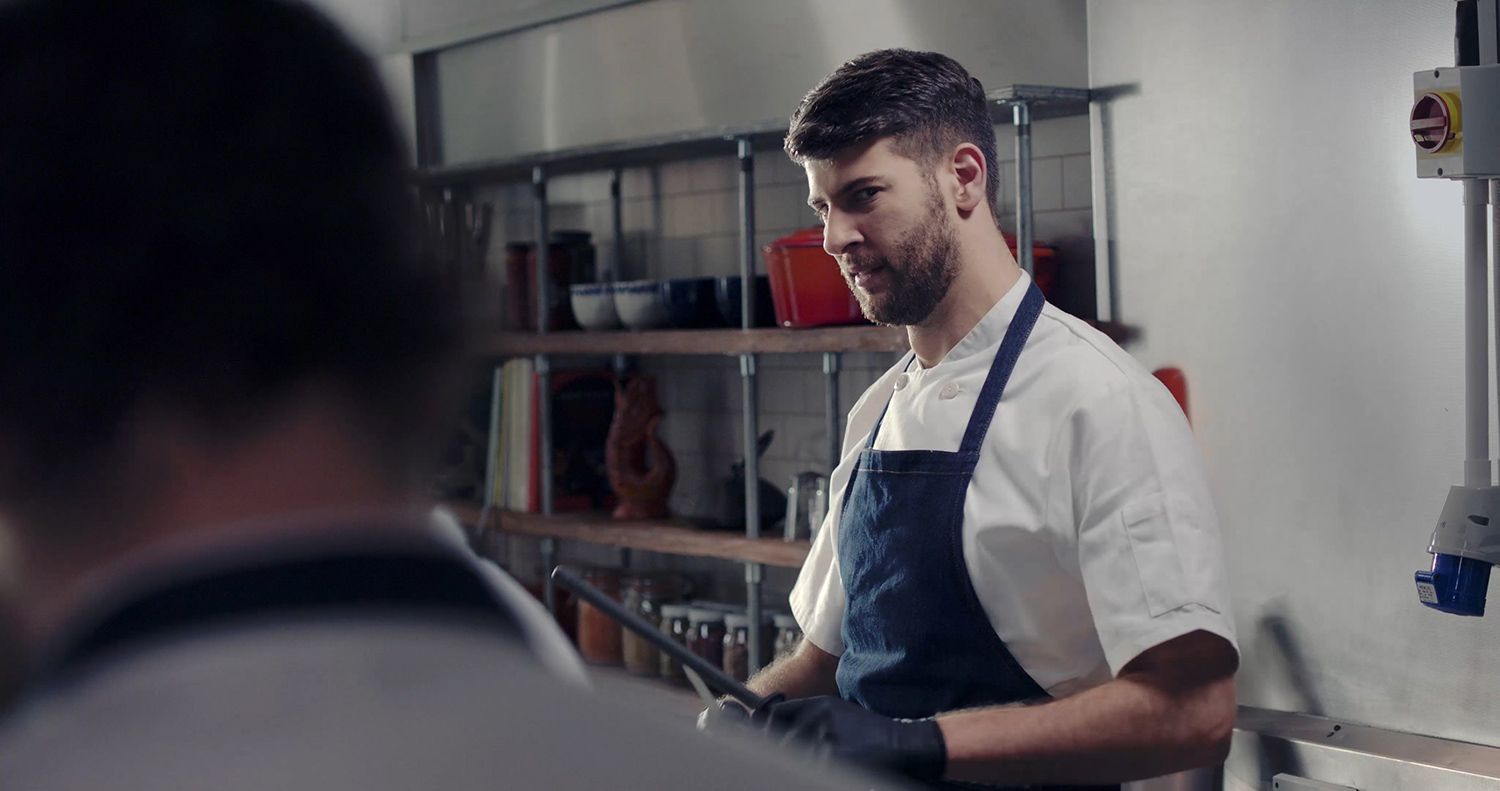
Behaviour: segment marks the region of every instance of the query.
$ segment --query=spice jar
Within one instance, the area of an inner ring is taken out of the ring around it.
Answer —
[[[690,629],[687,645],[688,649],[712,665],[722,666],[723,658],[723,642],[725,631],[724,614],[721,610],[699,607],[693,607],[689,613]]]
[[[677,587],[664,579],[647,576],[641,576],[626,580],[623,606],[660,629],[662,621],[661,608],[666,600],[671,597]],[[645,639],[631,630],[625,630],[622,637],[623,661],[628,672],[638,675],[655,676],[660,674],[660,652]]]
[[[661,607],[660,632],[675,642],[687,648],[688,635],[691,630],[689,615],[691,607],[681,604],[666,604]],[[662,678],[675,683],[686,685],[687,680],[680,663],[667,654],[659,652],[659,671]]]
[[[745,614],[731,613],[724,616],[725,633],[723,639],[723,647],[722,668],[726,674],[741,682],[747,681],[749,674],[749,618]]]
[[[793,615],[783,613],[779,613],[773,616],[773,622],[776,629],[776,635],[774,645],[774,655],[775,661],[794,654],[801,642],[803,636],[798,624]]]
[[[603,665],[619,665],[622,661],[622,626],[586,601],[579,601],[578,606],[578,644],[580,653],[587,662]],[[612,569],[589,569],[584,574],[585,581],[616,601],[620,601],[620,572]]]

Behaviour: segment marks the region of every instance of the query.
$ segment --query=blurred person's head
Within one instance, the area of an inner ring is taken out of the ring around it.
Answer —
[[[442,392],[464,337],[452,287],[417,259],[405,189],[405,147],[372,64],[333,24],[301,3],[266,0],[25,0],[0,5],[0,352],[0,510],[12,517],[28,559],[48,558],[65,567],[208,523],[225,523],[274,512],[414,502],[432,430],[444,412]]]
[[[953,59],[938,53],[891,49],[867,53],[843,64],[808,93],[793,115],[784,150],[807,171],[811,203],[825,221],[825,249],[839,260],[842,271],[868,318],[887,325],[922,325],[944,299],[963,265],[962,251],[969,237],[996,237],[999,181],[993,124],[983,86]]]

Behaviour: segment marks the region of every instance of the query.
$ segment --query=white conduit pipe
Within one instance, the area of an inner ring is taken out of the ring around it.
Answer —
[[[1491,486],[1491,464],[1489,456],[1489,416],[1488,287],[1488,230],[1487,226],[1488,182],[1481,179],[1464,179],[1464,188],[1466,375],[1466,436],[1465,485],[1469,487]]]
[[[1496,360],[1496,373],[1500,376],[1500,179],[1491,179],[1489,183],[1490,202],[1493,221],[1491,231],[1492,254],[1489,261],[1495,268],[1493,281],[1494,297],[1494,314],[1496,322],[1496,344],[1495,348]],[[1484,474],[1488,484],[1490,470],[1486,467]],[[1489,415],[1489,405],[1487,400],[1485,412]]]

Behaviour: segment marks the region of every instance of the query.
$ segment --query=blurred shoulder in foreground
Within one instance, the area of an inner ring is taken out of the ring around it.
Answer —
[[[504,572],[478,562],[425,496],[425,482],[470,350],[457,276],[424,261],[414,239],[405,150],[373,66],[333,25],[301,3],[272,0],[22,0],[0,3],[0,405],[0,513],[15,535],[21,630],[31,667],[21,701],[0,727],[0,782],[6,789],[201,788],[279,789],[701,787],[851,788],[865,784],[778,760],[758,745],[714,741],[584,690],[578,660]]]

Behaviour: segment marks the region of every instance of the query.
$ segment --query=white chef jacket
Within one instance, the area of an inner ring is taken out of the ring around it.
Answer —
[[[988,431],[965,501],[962,539],[965,567],[992,627],[1025,671],[1053,697],[1063,697],[1107,682],[1143,650],[1202,628],[1236,644],[1218,525],[1192,432],[1178,404],[1162,384],[1119,347],[1087,323],[1046,304],[1020,356]],[[842,459],[832,476],[830,510],[790,596],[791,608],[808,640],[830,654],[842,654],[841,626],[846,599],[838,562],[838,522],[851,472],[885,403],[890,400],[875,449],[957,451],[996,352],[1032,280],[1023,273],[1020,280],[936,366],[926,370],[906,356],[865,392],[850,412]]]

